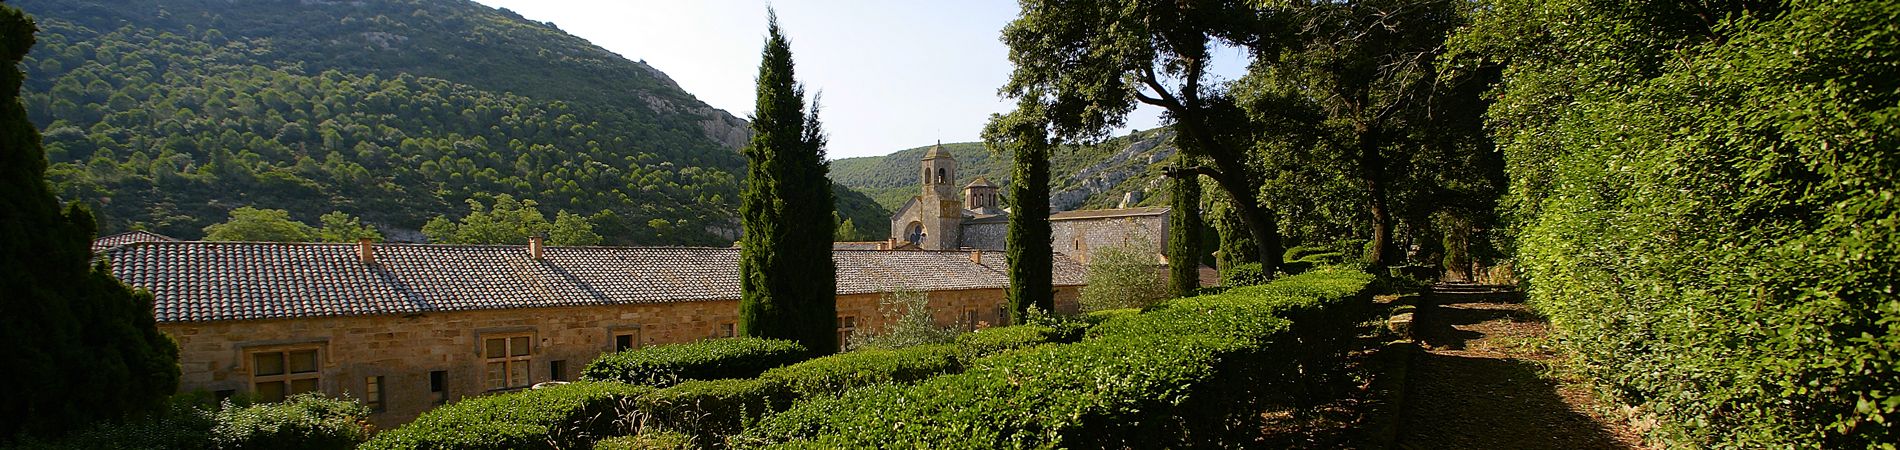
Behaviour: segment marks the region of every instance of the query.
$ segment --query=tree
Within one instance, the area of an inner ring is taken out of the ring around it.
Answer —
[[[0,386],[0,418],[0,445],[25,433],[47,438],[91,424],[156,409],[177,387],[180,374],[175,344],[156,329],[153,297],[147,292],[134,290],[113,278],[105,261],[93,265],[90,245],[97,227],[89,210],[75,203],[62,210],[44,177],[47,164],[38,132],[29,120],[19,94],[24,76],[18,65],[34,42],[35,23],[17,8],[0,4],[0,341],[7,342],[10,350],[0,353]]]
[[[1023,0],[1021,16],[1004,28],[1003,37],[1016,68],[1002,92],[1014,98],[1040,103],[1054,136],[1061,139],[1096,139],[1122,123],[1137,102],[1164,108],[1182,138],[1177,141],[1183,152],[1210,160],[1213,166],[1189,168],[1212,179],[1235,200],[1231,203],[1251,234],[1269,274],[1280,266],[1281,245],[1275,213],[1256,201],[1260,175],[1248,162],[1251,137],[1245,131],[1246,114],[1214,86],[1205,86],[1209,46],[1217,42],[1251,45],[1256,54],[1273,52],[1275,40],[1259,37],[1260,29],[1277,29],[1272,15],[1239,1],[1150,2],[1137,0],[1068,2]]]
[[[604,239],[593,231],[593,224],[584,217],[564,211],[557,211],[555,223],[550,224],[539,210],[535,200],[517,200],[508,194],[496,195],[492,209],[476,199],[467,200],[470,212],[458,223],[441,216],[436,217],[423,226],[422,232],[433,242],[456,244],[526,244],[531,236],[546,236],[550,245],[597,245]]]
[[[348,214],[338,211],[334,211],[323,215],[319,218],[320,226],[316,233],[318,238],[325,242],[355,242],[361,239],[370,239],[374,241],[382,241],[383,235],[373,227],[362,224],[359,219]]]
[[[886,293],[880,297],[879,308],[885,326],[873,332],[854,334],[846,344],[852,350],[866,348],[897,349],[921,345],[940,344],[954,341],[960,330],[939,326],[929,306],[928,293],[901,289]]]
[[[835,233],[834,240],[842,242],[855,241],[862,239],[853,219],[844,219],[839,222]]]
[[[206,240],[219,241],[288,242],[309,242],[317,240],[318,231],[306,224],[290,219],[288,211],[277,209],[262,209],[246,206],[231,210],[227,221],[205,227]]]
[[[1042,115],[1040,105],[1029,101],[1019,101],[1018,109],[1006,114],[992,115],[983,133],[986,147],[995,153],[1010,152],[1013,157],[1012,176],[1005,199],[1013,203],[1006,236],[1006,258],[1009,264],[1008,298],[1012,317],[1025,318],[1031,307],[1046,312],[1054,311],[1053,260],[1049,198],[1049,156],[1052,146],[1048,139],[1047,123]]]
[[[1199,176],[1194,174],[1179,174],[1173,178],[1172,204],[1168,256],[1172,294],[1177,297],[1192,296],[1199,288],[1199,264],[1201,230],[1203,226],[1200,209],[1201,194]]]
[[[797,340],[814,351],[828,353],[840,348],[836,337],[835,269],[829,237],[835,235],[834,200],[824,157],[825,140],[817,116],[817,101],[806,109],[804,88],[796,82],[789,46],[772,12],[758,76],[757,101],[752,124],[753,136],[742,152],[748,160],[747,175],[741,197],[741,220],[744,230],[740,246],[741,298],[739,332],[748,336]]]
[[[1371,248],[1366,260],[1376,268],[1398,263],[1399,252],[1393,235],[1397,212],[1393,204],[1404,164],[1430,144],[1458,142],[1431,135],[1481,135],[1474,121],[1463,129],[1446,126],[1445,116],[1476,117],[1479,109],[1431,108],[1450,104],[1436,99],[1460,95],[1476,98],[1476,92],[1440,86],[1436,59],[1443,51],[1446,36],[1463,22],[1462,1],[1357,0],[1313,3],[1287,7],[1279,13],[1301,23],[1286,39],[1288,45],[1269,59],[1257,60],[1249,74],[1232,89],[1246,110],[1253,111],[1257,126],[1271,131],[1260,135],[1267,145],[1311,149],[1325,158],[1346,161],[1343,172],[1327,173],[1327,177],[1357,179],[1363,190],[1364,207],[1370,221]],[[1424,223],[1412,223],[1413,229],[1426,228]]]
[[[593,232],[593,225],[587,218],[565,211],[559,211],[548,233],[548,243],[552,245],[577,246],[582,245],[598,245],[603,241],[603,237]]]
[[[1151,242],[1138,236],[1129,242],[1095,250],[1088,267],[1087,284],[1082,288],[1078,301],[1083,311],[1146,307],[1169,297],[1170,288],[1159,271]]]

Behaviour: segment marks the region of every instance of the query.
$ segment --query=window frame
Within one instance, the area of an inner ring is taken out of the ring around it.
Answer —
[[[294,395],[305,392],[327,393],[323,386],[325,352],[321,343],[270,345],[245,348],[243,352],[247,383],[244,388],[248,394],[266,402],[280,402]],[[281,358],[283,371],[277,374],[259,375],[257,364],[257,357],[264,354],[277,354]],[[292,372],[290,354],[303,351],[313,351],[315,359],[312,370],[307,372]],[[282,385],[283,398],[275,400],[262,400],[258,386],[267,383],[278,383]],[[293,383],[300,380],[312,380],[312,388],[306,391],[292,392]]]
[[[363,402],[364,406],[369,407],[372,413],[379,413],[387,410],[387,386],[385,376],[381,375],[365,376],[363,395]]]
[[[617,353],[628,350],[635,350],[644,347],[643,339],[644,330],[639,326],[630,326],[626,327],[617,327],[609,328],[608,352],[613,353]],[[619,339],[624,336],[629,337],[630,346],[623,348],[619,345]]]
[[[494,332],[480,335],[478,351],[482,362],[483,391],[496,392],[523,389],[532,386],[533,382],[532,370],[534,354],[537,343],[533,332]],[[495,364],[501,364],[502,386],[498,387],[492,385],[489,370]],[[487,356],[491,340],[500,340],[503,344],[502,354],[498,357]],[[527,350],[519,355],[514,354],[514,342],[515,338],[526,338]],[[518,384],[513,381],[518,366],[522,377]]]
[[[857,325],[856,315],[841,315],[837,317],[837,325],[836,329],[838,350],[843,351],[849,341],[849,338],[854,335]]]

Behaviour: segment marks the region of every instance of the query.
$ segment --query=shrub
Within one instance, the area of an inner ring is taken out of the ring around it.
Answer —
[[[939,377],[911,386],[875,385],[801,403],[766,420],[732,441],[737,446],[762,446],[784,443],[791,447],[996,447],[1147,448],[1185,445],[1232,446],[1243,442],[1224,440],[1227,430],[1246,430],[1259,411],[1254,399],[1297,398],[1307,386],[1293,381],[1299,364],[1335,350],[1308,346],[1295,334],[1308,330],[1353,336],[1349,312],[1370,299],[1365,293],[1372,277],[1361,273],[1325,270],[1241,292],[1173,300],[1141,314],[1118,314],[1089,331],[1090,338],[1072,344],[1039,346],[974,360],[964,373]],[[1283,316],[1296,316],[1316,323],[1301,326]]]
[[[885,293],[880,299],[880,311],[886,325],[879,331],[856,334],[851,337],[847,347],[854,349],[865,349],[874,348],[893,349],[921,345],[948,343],[960,332],[956,329],[938,326],[929,307],[927,294],[923,292],[903,290]]]
[[[649,431],[636,436],[618,436],[597,441],[594,445],[593,450],[673,450],[698,448],[693,438],[685,434],[671,431]]]
[[[651,387],[605,382],[581,382],[466,399],[431,410],[405,426],[378,434],[360,448],[367,450],[390,449],[544,449],[584,447],[596,437],[614,434],[616,419],[621,416],[630,400],[652,391]]]
[[[754,422],[766,414],[785,409],[790,399],[778,385],[759,379],[726,379],[722,380],[691,380],[641,396],[636,401],[639,410],[645,413],[663,429],[677,431],[693,437],[700,443],[718,443],[725,436],[737,433],[745,424]]]
[[[1137,239],[1131,243],[1099,249],[1092,254],[1086,278],[1088,284],[1082,287],[1079,300],[1082,311],[1126,308],[1140,308],[1169,297],[1169,288],[1166,282],[1165,275],[1152,252],[1153,247]]]
[[[1053,341],[1057,331],[1050,327],[1035,325],[1017,325],[1013,326],[985,329],[958,336],[956,343],[963,359],[970,360],[1010,350],[1035,346]]]
[[[670,386],[684,380],[697,380],[754,377],[766,370],[806,359],[811,352],[795,341],[753,338],[727,338],[641,348],[605,355],[588,364],[583,371],[583,379],[598,381],[610,381],[658,387]]]
[[[1303,259],[1310,255],[1332,252],[1331,248],[1327,246],[1298,246],[1287,249],[1283,255],[1283,261],[1295,261]]]
[[[12,444],[19,450],[154,450],[214,448],[210,432],[216,425],[213,411],[203,398],[181,394],[168,399],[168,407],[150,415],[130,420],[100,423],[53,441],[44,441],[30,438]]]
[[[1249,286],[1263,284],[1270,280],[1270,274],[1265,273],[1261,263],[1242,263],[1223,268],[1221,275],[1223,286]]]
[[[246,406],[233,406],[228,400],[214,416],[216,424],[212,429],[212,440],[218,449],[350,449],[368,438],[365,421],[370,412],[369,408],[352,399],[337,399],[311,393],[293,396],[281,403],[263,403]]]
[[[802,398],[836,394],[852,388],[879,383],[906,383],[925,379],[961,369],[958,356],[962,348],[964,339],[958,339],[959,345],[931,345],[911,347],[897,350],[865,349],[814,359],[765,372],[759,379],[779,387],[794,398]],[[986,330],[966,335],[992,334]]]

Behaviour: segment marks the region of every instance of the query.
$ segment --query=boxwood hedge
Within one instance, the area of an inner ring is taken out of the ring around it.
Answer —
[[[1144,313],[1115,315],[1091,330],[1088,339],[1075,344],[1039,346],[972,361],[964,373],[938,377],[913,386],[875,385],[801,403],[758,424],[733,440],[741,447],[1076,447],[1165,447],[1191,443],[1211,446],[1234,445],[1225,430],[1244,429],[1257,417],[1257,401],[1298,400],[1307,387],[1295,373],[1316,360],[1335,357],[1344,348],[1333,343],[1350,338],[1369,298],[1367,289],[1373,277],[1359,272],[1329,269],[1282,279],[1266,286],[1206,296],[1174,300]]]
[[[687,380],[702,380],[755,377],[766,370],[804,360],[810,356],[810,352],[796,341],[740,337],[736,338],[703,340],[689,343],[665,345],[636,349],[605,355],[588,364],[583,371],[583,379],[598,381],[610,381],[658,387],[666,387]]]
[[[614,421],[625,414],[629,401],[653,391],[652,387],[600,382],[575,383],[467,399],[431,410],[405,426],[380,433],[358,448],[366,450],[425,449],[534,449],[583,448],[599,437],[614,434]]]

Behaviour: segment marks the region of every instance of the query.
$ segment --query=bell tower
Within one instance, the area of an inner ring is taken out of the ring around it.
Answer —
[[[926,153],[921,162],[921,173],[920,182],[922,190],[919,206],[922,210],[924,237],[919,244],[925,250],[952,250],[958,248],[964,207],[957,183],[957,161],[939,142]]]

